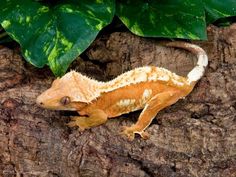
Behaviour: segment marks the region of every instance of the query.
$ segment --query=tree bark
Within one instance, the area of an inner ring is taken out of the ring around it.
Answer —
[[[211,25],[208,29],[208,41],[197,43],[208,52],[209,60],[209,66],[204,76],[198,83],[191,94],[184,99],[179,101],[174,105],[160,112],[147,130],[151,135],[150,140],[142,140],[138,135],[132,143],[119,134],[122,125],[130,125],[136,121],[140,112],[131,113],[108,121],[107,123],[80,133],[76,128],[68,128],[66,124],[74,113],[70,112],[45,110],[38,107],[35,103],[36,96],[49,87],[54,77],[48,69],[36,69],[24,61],[17,50],[9,49],[2,46],[0,50],[0,176],[7,177],[29,177],[33,176],[46,177],[58,176],[63,177],[102,177],[106,176],[113,177],[156,177],[177,176],[182,177],[199,176],[203,177],[228,176],[236,176],[236,46],[236,24],[226,28],[218,28]],[[157,40],[138,37],[127,32],[115,32],[109,35],[101,35],[81,57],[73,63],[71,68],[99,80],[108,80],[126,71],[139,66],[148,65],[154,65],[164,67],[184,76],[193,66],[193,55],[183,50],[163,47],[159,45]]]

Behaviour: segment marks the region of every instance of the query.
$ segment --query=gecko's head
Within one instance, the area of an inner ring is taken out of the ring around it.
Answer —
[[[84,95],[86,95],[86,85],[84,82],[83,78],[79,78],[77,73],[73,71],[68,73],[61,78],[54,80],[50,88],[37,97],[36,103],[40,106],[44,108],[58,110],[77,110],[81,109],[79,107],[89,102],[88,98]]]

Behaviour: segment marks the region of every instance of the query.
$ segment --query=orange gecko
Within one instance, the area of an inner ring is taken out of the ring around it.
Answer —
[[[59,110],[70,110],[77,111],[80,116],[73,117],[71,122],[67,123],[71,127],[78,126],[82,130],[100,125],[106,122],[108,118],[113,118],[123,114],[143,109],[136,123],[129,127],[125,127],[122,133],[132,140],[135,134],[139,134],[143,138],[147,138],[150,136],[145,131],[160,110],[175,103],[180,99],[183,98],[191,92],[197,82],[203,75],[208,63],[208,57],[203,49],[196,45],[184,42],[170,42],[165,44],[166,46],[182,48],[196,54],[198,60],[196,66],[188,73],[187,77],[179,76],[166,69],[153,66],[148,66],[140,67],[124,73],[112,80],[107,82],[101,82],[87,77],[77,72],[73,71],[66,74],[61,78],[55,80],[50,88],[37,97],[37,104],[44,108]]]

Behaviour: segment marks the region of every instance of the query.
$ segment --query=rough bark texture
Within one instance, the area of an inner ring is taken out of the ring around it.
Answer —
[[[208,30],[209,41],[197,43],[206,50],[209,56],[209,66],[205,75],[197,85],[192,93],[187,98],[160,112],[147,131],[151,134],[151,138],[145,141],[137,137],[131,143],[119,135],[121,125],[129,125],[136,121],[139,112],[129,114],[109,121],[104,125],[82,132],[69,128],[65,125],[73,113],[69,112],[44,110],[36,106],[35,101],[36,96],[48,87],[54,78],[48,69],[35,69],[24,61],[16,50],[11,50],[4,47],[0,47],[0,176],[7,177],[17,176],[22,177],[34,176],[47,177],[55,176],[66,177],[102,177],[106,176],[117,177],[150,177],[154,176],[167,177],[173,176],[178,177],[199,176],[203,177],[236,176],[236,47],[236,25],[224,29],[211,26]],[[89,50],[82,55],[83,60],[79,59],[73,63],[73,68],[92,77],[102,80],[110,79],[123,72],[141,65],[155,65],[162,66],[183,75],[192,68],[192,55],[182,50],[165,48],[158,45],[157,40],[140,38],[129,33],[121,33],[117,32],[105,36],[101,36],[94,42]]]

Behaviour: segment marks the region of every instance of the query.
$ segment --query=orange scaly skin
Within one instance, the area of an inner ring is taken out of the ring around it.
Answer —
[[[148,134],[144,130],[148,127],[159,111],[173,104],[190,93],[197,81],[201,78],[208,63],[207,56],[203,49],[195,45],[182,42],[171,42],[166,44],[168,46],[183,48],[196,54],[198,58],[197,66],[189,73],[187,77],[181,77],[163,68],[151,66],[142,67],[129,71],[108,82],[100,82],[86,77],[74,71],[71,71],[61,78],[54,81],[51,88],[42,93],[37,99],[37,103],[42,107],[50,109],[63,110],[74,110],[79,112],[80,116],[72,118],[72,120],[68,125],[71,127],[77,126],[82,130],[86,129],[105,123],[108,118],[112,118],[127,113],[138,110],[143,109],[136,123],[130,127],[124,127],[123,134],[132,140],[136,132],[138,134],[143,138],[148,138]]]

